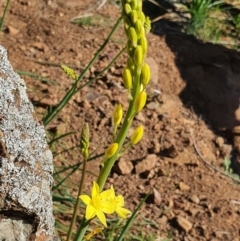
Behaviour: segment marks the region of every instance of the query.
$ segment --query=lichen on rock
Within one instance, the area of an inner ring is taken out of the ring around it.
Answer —
[[[4,220],[19,220],[19,226],[23,221],[31,223],[31,235],[35,235],[37,241],[41,235],[41,240],[53,240],[54,234],[54,220],[52,210],[52,202],[51,187],[53,182],[52,173],[53,175],[52,154],[47,145],[44,128],[36,119],[33,107],[26,94],[26,87],[24,82],[17,73],[15,73],[8,59],[6,50],[0,45],[0,214],[4,215]],[[0,220],[0,240],[4,240],[4,222]],[[13,240],[28,240],[27,233],[22,231],[22,234]],[[29,230],[29,225],[25,225]],[[20,239],[21,235],[24,236]],[[5,240],[10,241],[10,239]]]

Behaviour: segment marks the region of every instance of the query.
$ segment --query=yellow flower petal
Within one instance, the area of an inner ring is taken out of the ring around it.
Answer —
[[[115,206],[113,202],[112,201],[113,199],[108,201],[104,201],[101,203],[101,207],[100,210],[107,214],[111,214],[115,212]]]
[[[87,205],[91,204],[91,198],[87,195],[80,195],[79,198]]]
[[[85,216],[87,220],[91,219],[96,215],[96,211],[97,211],[95,207],[92,205],[88,205],[86,208],[86,215]]]
[[[92,198],[93,198],[99,195],[99,187],[97,183],[95,182],[93,182],[92,193],[91,191]]]
[[[118,208],[119,207],[125,206],[124,205],[124,199],[122,195],[118,195],[116,198]]]
[[[110,189],[106,190],[101,193],[100,194],[100,195],[103,200],[107,200],[111,198],[114,198],[115,196],[114,190],[113,189]]]
[[[121,207],[117,207],[116,209],[116,213],[121,217],[123,218],[127,218],[127,214],[132,214],[130,213],[132,212],[127,209]]]
[[[106,218],[103,212],[99,210],[98,211],[97,209],[96,214],[102,224],[106,227],[107,227]]]

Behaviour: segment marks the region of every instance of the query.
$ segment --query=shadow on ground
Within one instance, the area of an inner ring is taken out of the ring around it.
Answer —
[[[232,162],[237,173],[240,173],[240,163],[235,161],[240,152],[240,110],[239,106],[240,92],[240,53],[238,52],[216,44],[204,43],[193,36],[188,35],[181,32],[181,27],[175,23],[163,19],[153,24],[153,33],[160,36],[164,37],[167,44],[175,56],[175,62],[183,80],[186,84],[185,88],[180,92],[179,96],[186,107],[193,109],[198,116],[202,118],[205,122],[216,134],[224,136],[234,146],[234,152],[232,156]],[[149,3],[145,7],[146,13],[155,19],[157,15],[167,13],[162,9],[156,9]]]

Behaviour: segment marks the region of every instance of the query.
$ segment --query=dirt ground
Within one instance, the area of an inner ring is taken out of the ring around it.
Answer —
[[[107,184],[114,184],[117,193],[124,195],[127,207],[132,210],[150,190],[155,190],[139,213],[138,220],[131,232],[136,234],[140,225],[147,234],[153,234],[158,241],[168,238],[168,240],[201,241],[209,240],[240,241],[240,190],[239,183],[224,175],[224,158],[230,158],[234,172],[240,175],[239,153],[240,147],[240,111],[239,105],[240,89],[240,53],[224,47],[205,43],[182,33],[170,23],[162,19],[154,24],[152,33],[148,34],[149,50],[147,60],[152,70],[152,77],[148,92],[148,102],[143,112],[137,116],[134,126],[141,124],[145,125],[145,135],[143,140],[118,161]],[[108,35],[114,23],[120,15],[119,9],[110,1],[94,15],[95,19],[94,24],[80,26],[70,23],[71,19],[79,15],[82,9],[88,6],[90,1],[70,0],[66,1],[20,0],[12,0],[5,22],[1,43],[8,51],[9,58],[15,70],[31,72],[49,79],[43,82],[24,75],[29,97],[36,106],[36,111],[40,120],[48,105],[57,105],[73,82],[61,71],[60,64],[66,64],[81,72]],[[47,126],[47,130],[53,133],[62,134],[76,130],[76,135],[67,136],[56,148],[56,152],[65,148],[69,148],[78,144],[80,131],[84,122],[88,122],[91,130],[91,152],[99,147],[97,153],[101,153],[111,140],[111,115],[114,105],[120,102],[127,108],[127,94],[121,85],[121,72],[126,60],[126,53],[100,78],[77,94],[73,98],[56,119]],[[121,25],[104,50],[84,81],[100,72],[124,46],[125,39]],[[82,160],[78,148],[55,157],[55,165],[60,166],[77,163]],[[89,162],[88,170],[96,174],[100,169],[96,161]],[[94,176],[88,175],[85,191],[90,187]],[[77,182],[81,174],[79,170],[73,178]],[[152,9],[150,5],[145,10],[151,14]],[[4,1],[0,1],[2,10]],[[75,188],[73,195],[77,193]]]

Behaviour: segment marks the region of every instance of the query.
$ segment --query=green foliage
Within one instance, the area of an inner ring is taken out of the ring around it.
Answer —
[[[229,158],[225,158],[224,161],[223,166],[224,164],[224,170],[226,174],[227,174],[234,179],[240,179],[240,176],[237,174],[233,173],[233,169],[231,167],[231,160]]]
[[[211,40],[216,41],[219,39],[223,32],[223,28],[224,22],[225,20],[221,19],[222,9],[220,9],[220,8],[224,2],[224,1],[202,0],[192,0],[189,6],[188,10],[191,15],[191,19],[188,24],[187,27],[187,32],[190,34],[198,35],[197,36],[205,41]]]

